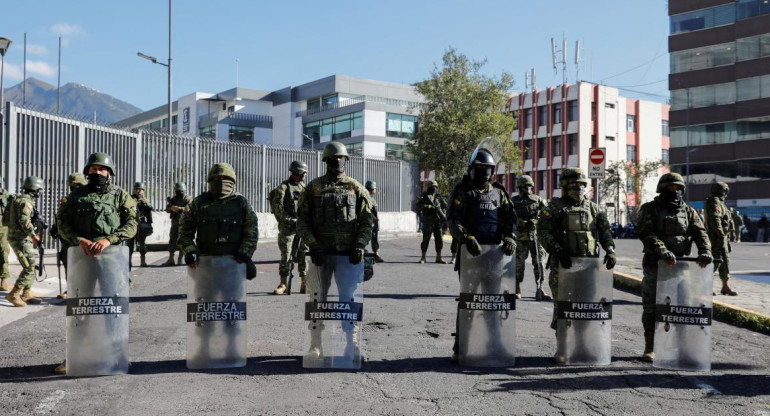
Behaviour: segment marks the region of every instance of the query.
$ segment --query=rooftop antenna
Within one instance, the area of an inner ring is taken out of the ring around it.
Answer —
[[[575,59],[574,63],[576,68],[576,74],[575,81],[576,83],[580,82],[579,74],[580,68],[581,57],[580,54],[581,45],[580,40],[577,40],[575,44]]]
[[[557,65],[562,64],[563,83],[566,84],[567,82],[567,54],[566,39],[563,35],[562,42],[562,49],[558,51],[556,41],[554,38],[551,38],[552,62],[555,75],[558,73],[558,69]],[[561,59],[557,58],[559,52],[561,52]]]

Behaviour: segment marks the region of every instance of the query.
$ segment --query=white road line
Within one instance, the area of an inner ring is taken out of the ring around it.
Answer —
[[[722,395],[722,393],[718,390],[712,386],[705,382],[697,378],[694,378],[694,381],[697,387],[701,389],[706,390],[708,395]]]
[[[52,412],[60,400],[64,398],[65,394],[64,390],[56,390],[47,397],[41,401],[39,405],[34,409],[34,414],[48,414]]]

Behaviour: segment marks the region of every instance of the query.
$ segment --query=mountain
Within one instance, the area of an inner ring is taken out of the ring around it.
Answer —
[[[142,112],[140,108],[81,84],[73,83],[67,83],[61,87],[61,114],[67,117],[93,121],[95,112],[98,123],[107,124],[124,119]],[[57,90],[55,86],[34,78],[28,78],[26,85],[27,92],[26,97],[26,106],[50,113],[55,113],[57,104]],[[20,83],[5,90],[4,99],[20,105],[23,100],[23,84]]]

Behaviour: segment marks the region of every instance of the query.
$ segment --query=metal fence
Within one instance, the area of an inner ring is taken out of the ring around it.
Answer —
[[[70,173],[81,171],[89,154],[99,151],[111,154],[116,164],[115,183],[130,193],[136,180],[146,184],[146,196],[157,211],[165,209],[167,196],[173,195],[173,187],[176,182],[186,182],[190,195],[197,195],[206,190],[206,178],[208,170],[214,163],[227,162],[233,165],[238,177],[236,190],[247,198],[258,213],[270,211],[266,198],[269,192],[289,176],[288,167],[293,160],[301,160],[309,165],[309,179],[322,175],[325,168],[318,151],[234,142],[148,131],[133,132],[87,123],[16,106],[7,102],[6,111],[7,116],[0,149],[3,177],[2,185],[12,193],[20,192],[24,178],[33,175],[41,177],[46,185],[38,204],[42,217],[51,222],[60,200],[67,194],[66,179]],[[367,180],[375,180],[379,188],[375,197],[381,212],[412,210],[418,191],[419,170],[415,164],[398,160],[367,158],[352,156],[347,169],[348,174],[363,184]]]

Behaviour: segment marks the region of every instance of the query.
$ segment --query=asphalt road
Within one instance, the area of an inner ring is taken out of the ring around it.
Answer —
[[[75,379],[51,374],[65,354],[64,307],[49,306],[2,327],[0,334],[0,414],[124,415],[189,414],[373,414],[534,414],[770,415],[770,337],[717,322],[713,323],[713,371],[698,373],[659,370],[637,360],[643,348],[640,297],[616,290],[613,312],[613,363],[605,367],[564,367],[549,362],[555,350],[554,332],[548,328],[552,308],[550,303],[533,301],[534,280],[529,272],[525,280],[524,297],[517,305],[517,362],[514,368],[486,369],[460,367],[449,362],[453,338],[458,280],[450,265],[417,264],[419,240],[413,237],[384,240],[381,252],[389,263],[377,265],[374,279],[365,284],[364,351],[367,360],[360,371],[309,371],[302,368],[300,359],[305,347],[306,325],[302,320],[304,296],[269,296],[277,281],[276,244],[261,244],[255,258],[260,262],[258,279],[247,283],[249,318],[248,366],[238,369],[191,371],[185,368],[185,335],[186,272],[184,267],[136,269],[132,274],[130,348],[133,365],[129,375]],[[632,252],[634,241],[618,242],[619,253]]]

